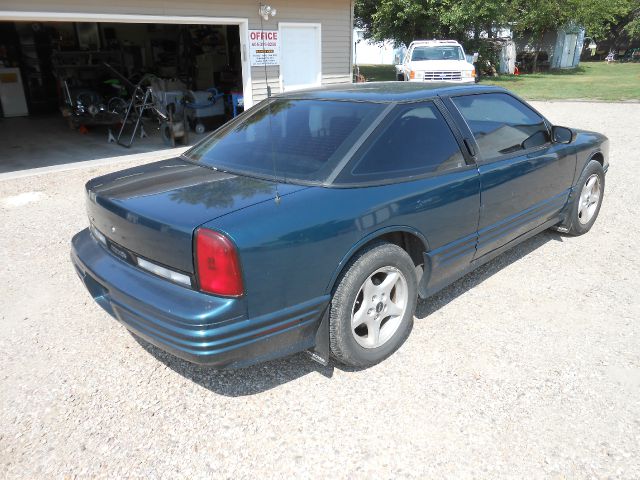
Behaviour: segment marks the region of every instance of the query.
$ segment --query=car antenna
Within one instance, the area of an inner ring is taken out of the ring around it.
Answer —
[[[262,50],[264,73],[264,77],[267,93],[267,101],[269,129],[269,135],[271,151],[272,165],[275,182],[275,201],[278,206],[281,201],[278,188],[279,181],[277,176],[276,157],[273,135],[271,103],[271,88],[268,82],[267,60],[265,44],[265,39],[263,21],[264,17],[268,18],[269,13],[275,16],[275,11],[261,3],[260,6],[260,26],[262,46]]]

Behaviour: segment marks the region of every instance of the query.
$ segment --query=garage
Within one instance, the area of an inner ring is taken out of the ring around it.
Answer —
[[[169,7],[163,2],[151,0],[132,6],[118,0],[116,5],[103,6],[95,2],[30,2],[27,12],[19,2],[4,2],[6,10],[0,11],[0,139],[3,151],[0,174],[58,165],[137,154],[153,154],[170,149],[186,149],[227,121],[271,94],[322,85],[351,82],[351,62],[350,53],[352,6],[350,1],[336,0],[318,5],[304,1],[288,3],[282,6],[243,1],[236,4],[196,1]]]

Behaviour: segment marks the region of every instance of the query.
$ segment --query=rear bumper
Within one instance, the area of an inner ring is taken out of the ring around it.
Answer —
[[[71,258],[79,276],[96,302],[128,329],[159,348],[190,362],[217,367],[238,368],[305,350],[313,346],[318,325],[330,298],[325,296],[267,315],[251,319],[247,317],[245,300],[224,298],[201,293],[172,283],[142,271],[109,253],[85,229],[74,236],[72,242]]]

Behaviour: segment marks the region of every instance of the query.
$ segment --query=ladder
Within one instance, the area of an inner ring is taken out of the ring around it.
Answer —
[[[164,121],[167,121],[167,116],[157,108],[153,94],[153,89],[149,86],[143,89],[141,85],[146,78],[143,78],[135,87],[125,115],[122,122],[119,132],[115,140],[119,145],[130,148],[135,139],[138,129],[140,129],[140,137],[144,138],[146,135],[142,118],[146,110],[151,110]],[[128,122],[136,116],[133,131],[129,137],[124,134]],[[125,141],[121,139],[125,136]]]

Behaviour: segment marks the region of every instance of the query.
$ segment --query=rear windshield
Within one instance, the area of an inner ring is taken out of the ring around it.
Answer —
[[[420,46],[414,48],[411,59],[412,61],[431,60],[465,60],[462,49],[458,46]]]
[[[344,155],[386,106],[381,104],[335,101],[279,99],[267,101],[241,119],[222,128],[186,154],[187,158],[226,171],[286,181],[324,182]]]

